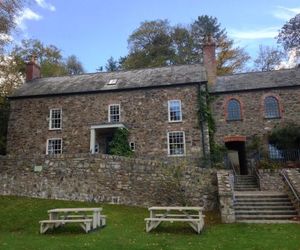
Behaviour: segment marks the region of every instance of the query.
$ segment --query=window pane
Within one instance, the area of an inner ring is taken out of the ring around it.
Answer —
[[[52,154],[61,154],[62,152],[62,140],[60,139],[49,139],[48,142],[48,146],[47,153],[51,155]]]
[[[169,101],[169,117],[170,121],[181,121],[181,104],[179,100],[172,100],[174,101]]]
[[[51,112],[50,115],[51,119],[50,120],[50,128],[53,129],[61,129],[62,122],[60,121],[62,120],[61,109],[53,109],[49,111]]]
[[[167,135],[169,135],[169,139],[168,137],[169,143],[169,154],[172,155],[184,155],[184,133],[182,132],[171,132]]]
[[[279,105],[277,99],[275,97],[271,96],[265,98],[265,117],[268,118],[276,118],[280,117],[279,109]]]
[[[120,109],[119,105],[111,105],[110,108],[110,122],[119,122],[120,120]]]
[[[227,120],[241,120],[241,113],[240,104],[237,100],[233,99],[228,102],[227,110],[228,114]]]

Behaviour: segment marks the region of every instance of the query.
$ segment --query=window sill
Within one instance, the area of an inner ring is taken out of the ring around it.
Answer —
[[[276,120],[281,119],[280,115],[279,117],[264,117],[265,120]]]
[[[54,130],[58,131],[56,130],[62,130],[62,128],[49,128],[50,131],[56,131]]]
[[[242,122],[244,120],[242,119],[238,119],[234,120],[227,120],[225,121],[229,123],[232,122]]]
[[[170,121],[170,120],[167,122],[172,123],[181,123],[182,121],[183,120],[174,121]]]
[[[168,153],[168,157],[185,157],[186,155],[185,154],[179,155],[169,155]]]

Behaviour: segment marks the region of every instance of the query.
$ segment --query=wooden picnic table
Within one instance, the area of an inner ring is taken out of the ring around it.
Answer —
[[[160,222],[187,222],[199,235],[204,225],[204,217],[206,217],[202,214],[203,208],[201,207],[196,207],[178,206],[170,207],[166,206],[162,207],[155,206],[157,207],[151,207],[148,209],[150,212],[150,217],[145,219],[146,223],[146,231],[149,232],[159,226]]]
[[[59,208],[48,210],[49,220],[40,221],[41,227],[39,232],[44,233],[50,228],[54,228],[58,227],[67,223],[79,223],[82,228],[88,233],[91,229],[96,229],[99,227],[105,226],[106,222],[106,217],[103,215],[101,215],[102,208]]]

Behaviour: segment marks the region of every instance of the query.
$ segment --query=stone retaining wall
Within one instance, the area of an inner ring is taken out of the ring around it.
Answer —
[[[16,195],[45,198],[90,201],[101,202],[114,202],[123,204],[143,206],[160,205],[202,205],[208,210],[213,209],[217,207],[217,188],[216,171],[213,169],[208,169],[189,167],[183,165],[171,166],[158,162],[104,155],[75,154],[77,155],[43,156],[37,156],[32,158],[20,157],[10,157],[8,156],[0,158],[0,195]]]
[[[234,179],[233,174],[231,170],[220,170],[217,172],[218,188],[219,200],[220,206],[221,218],[223,223],[234,223],[235,221],[234,201],[233,192],[233,183]]]
[[[276,191],[283,192],[285,189],[285,185],[280,174],[280,170],[260,169],[258,170],[259,176],[259,180],[260,190],[263,191]]]

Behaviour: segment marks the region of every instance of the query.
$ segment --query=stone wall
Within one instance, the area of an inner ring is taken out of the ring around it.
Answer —
[[[28,98],[11,100],[11,111],[8,130],[8,142],[7,146],[8,154],[15,155],[24,155],[45,154],[46,150],[46,140],[52,138],[62,138],[63,150],[64,154],[90,153],[90,130],[92,125],[108,124],[108,106],[111,104],[120,104],[121,114],[120,122],[124,124],[128,129],[130,134],[129,137],[130,142],[134,142],[136,146],[135,153],[135,157],[164,158],[169,159],[168,154],[168,148],[167,133],[174,131],[185,131],[185,157],[199,158],[202,154],[202,139],[198,116],[198,94],[199,84],[176,87],[171,87],[109,92],[75,95],[56,96],[37,98]],[[182,122],[168,122],[168,100],[173,100],[175,99],[181,100],[182,112]],[[49,130],[49,110],[56,108],[62,108],[62,130]],[[98,129],[96,133],[105,133],[105,129]]]
[[[216,171],[213,169],[208,169],[188,167],[188,164],[173,166],[164,164],[160,162],[104,155],[75,154],[77,155],[60,155],[55,157],[43,156],[37,156],[28,158],[24,157],[17,157],[9,156],[0,158],[0,195],[16,195],[45,198],[90,201],[101,202],[119,202],[123,204],[143,206],[162,205],[192,205],[203,206],[207,209],[213,209],[217,207],[217,188]]]
[[[263,169],[259,169],[258,171],[259,175],[259,180],[260,190],[263,191],[276,191],[283,192],[285,189],[285,185],[280,174],[280,170]]]
[[[219,200],[219,205],[221,216],[222,222],[225,223],[234,223],[235,221],[234,201],[233,190],[233,185],[234,179],[233,174],[231,170],[219,170],[217,173],[218,188]]]
[[[285,175],[288,179],[294,190],[300,199],[300,168],[296,168],[294,169],[285,169],[283,170]],[[300,201],[299,199],[298,201],[293,192],[290,188],[286,182],[285,188],[290,198],[298,212],[299,217],[300,215]]]
[[[300,97],[300,90],[293,88],[290,89],[286,88],[284,89],[260,90],[219,94],[214,96],[213,109],[216,126],[216,130],[215,138],[218,143],[224,144],[224,138],[228,136],[238,135],[247,137],[247,142],[252,136],[257,135],[262,137],[272,130],[274,127],[287,122],[291,122],[300,123],[300,107],[299,103]],[[269,95],[275,96],[278,99],[280,107],[280,114],[281,118],[277,119],[267,119],[264,114],[264,98]],[[242,119],[237,121],[226,121],[226,107],[227,103],[231,98],[235,98],[241,103]]]

